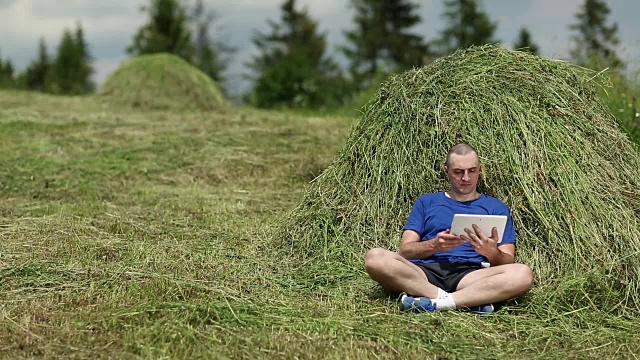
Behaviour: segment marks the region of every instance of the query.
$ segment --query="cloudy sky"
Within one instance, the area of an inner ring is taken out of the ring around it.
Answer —
[[[55,49],[64,28],[73,28],[79,20],[85,31],[94,61],[95,79],[99,84],[127,58],[125,50],[130,43],[135,32],[146,20],[139,10],[149,0],[0,0],[0,58],[11,58],[18,70],[23,69],[36,55],[38,38],[44,38],[51,52]],[[534,40],[540,46],[542,55],[555,58],[567,58],[570,34],[568,27],[584,0],[485,0],[480,3],[498,23],[496,37],[507,47],[511,46],[521,26],[528,27]],[[252,32],[268,30],[266,19],[279,19],[279,7],[283,0],[205,0],[207,6],[218,14],[212,34],[237,49],[228,69],[229,87],[237,93],[247,88],[248,84],[242,77],[247,71],[243,65],[255,52],[251,42]],[[342,31],[350,28],[353,13],[349,7],[349,0],[298,0],[298,4],[307,8],[311,16],[319,22],[322,31],[326,32],[331,51],[335,53],[335,48],[344,43]],[[635,69],[640,62],[640,22],[637,18],[640,13],[640,0],[608,0],[611,10],[610,21],[618,23],[621,42],[620,53]],[[424,22],[413,30],[429,40],[433,39],[443,27],[443,0],[421,0],[419,12]],[[338,53],[338,60],[343,61]]]

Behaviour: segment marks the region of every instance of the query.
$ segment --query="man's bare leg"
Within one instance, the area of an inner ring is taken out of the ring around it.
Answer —
[[[507,300],[524,294],[531,286],[533,279],[532,271],[528,266],[521,264],[509,264],[477,270],[469,273],[459,283],[456,291],[452,292],[457,308],[478,306]],[[368,251],[365,257],[365,269],[371,278],[379,283],[383,287],[389,290],[407,293],[414,296],[423,296],[433,299],[438,296],[438,288],[428,282],[427,278],[422,269],[396,253],[385,249],[375,248]]]
[[[375,248],[368,251],[365,257],[365,269],[371,278],[380,284],[383,288],[394,291],[401,292],[405,292],[413,296],[423,296],[431,298],[437,297],[438,293],[438,288],[430,283],[422,270],[417,266],[395,252],[380,248]]]
[[[533,277],[532,271],[527,265],[514,263],[477,270],[466,275],[459,283],[457,289],[453,294],[457,307],[469,307],[505,301],[524,294],[532,285]]]

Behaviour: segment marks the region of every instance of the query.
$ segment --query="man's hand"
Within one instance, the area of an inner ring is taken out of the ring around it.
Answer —
[[[492,258],[496,256],[500,251],[497,246],[499,238],[497,228],[493,227],[491,237],[487,237],[478,226],[474,224],[473,227],[474,232],[467,228],[464,229],[468,236],[460,235],[460,238],[469,243],[475,250],[479,254],[484,256],[488,258]]]
[[[438,233],[435,239],[431,239],[434,252],[443,252],[448,251],[466,242],[461,237],[456,235],[450,234],[450,229],[446,230]]]

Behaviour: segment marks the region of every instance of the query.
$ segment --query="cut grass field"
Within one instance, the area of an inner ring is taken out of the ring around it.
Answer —
[[[460,358],[636,358],[640,352],[640,319],[613,315],[608,309],[595,306],[558,313],[550,303],[539,307],[527,299],[544,297],[546,291],[571,291],[571,278],[559,290],[534,286],[532,293],[489,317],[453,312],[430,314],[401,314],[395,299],[369,280],[360,263],[337,263],[319,256],[300,262],[295,254],[286,254],[269,235],[273,226],[300,200],[309,181],[331,162],[349,135],[353,119],[336,117],[317,117],[243,109],[220,114],[203,112],[134,112],[107,108],[89,98],[56,97],[26,93],[0,91],[0,357],[9,359],[32,358],[393,358],[449,359]]]

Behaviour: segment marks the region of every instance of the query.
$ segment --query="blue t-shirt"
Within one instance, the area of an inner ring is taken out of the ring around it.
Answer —
[[[496,198],[483,194],[476,200],[461,202],[447,197],[444,192],[439,192],[421,195],[416,201],[405,225],[403,230],[412,230],[418,233],[422,241],[435,238],[438,233],[451,227],[452,221],[455,214],[507,215],[507,222],[501,244],[516,242],[516,235],[508,206]],[[488,262],[487,258],[477,253],[469,243],[466,242],[446,252],[437,252],[428,258],[424,259],[410,260],[415,263],[456,262]]]

